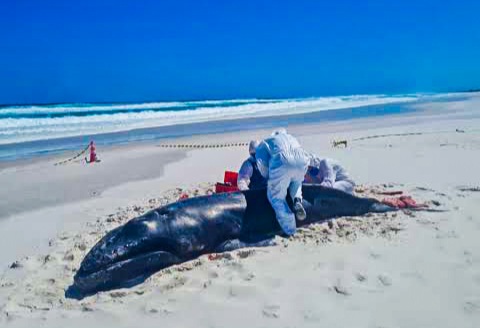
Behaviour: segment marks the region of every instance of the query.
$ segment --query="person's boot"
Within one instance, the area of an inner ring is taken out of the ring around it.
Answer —
[[[293,209],[295,216],[297,220],[302,221],[306,219],[306,212],[302,204],[302,202],[300,198],[295,198],[294,200]]]

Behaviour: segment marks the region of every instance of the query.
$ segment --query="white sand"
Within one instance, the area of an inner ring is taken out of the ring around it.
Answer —
[[[359,183],[371,186],[392,183],[391,189],[400,189],[423,201],[438,201],[449,213],[401,213],[394,215],[335,220],[332,225],[323,224],[304,229],[291,240],[280,240],[277,247],[233,252],[229,257],[211,261],[206,257],[160,272],[138,287],[97,294],[79,302],[65,299],[63,293],[85,253],[107,231],[146,210],[177,198],[181,187],[191,193],[206,193],[213,182],[221,180],[224,169],[237,169],[246,155],[246,148],[225,148],[188,151],[182,160],[182,152],[167,150],[154,144],[127,146],[99,152],[103,162],[94,167],[78,163],[56,168],[51,159],[5,168],[0,171],[1,198],[0,223],[0,266],[0,325],[10,327],[138,327],[324,327],[479,327],[480,323],[480,229],[480,192],[461,192],[458,186],[480,187],[478,167],[480,160],[480,97],[474,96],[467,100],[450,103],[423,104],[421,113],[335,123],[305,125],[288,127],[308,150],[340,160]],[[247,142],[251,136],[266,136],[267,130],[224,135],[204,136],[180,142]],[[360,136],[421,132],[425,134],[352,140]],[[339,138],[350,140],[348,149],[331,148],[330,141]],[[8,268],[13,261],[18,261],[20,268]]]

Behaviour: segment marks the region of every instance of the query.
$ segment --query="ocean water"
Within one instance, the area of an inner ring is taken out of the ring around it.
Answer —
[[[112,144],[193,134],[219,132],[226,130],[256,128],[261,121],[264,126],[275,125],[276,118],[287,117],[293,115],[298,118],[299,114],[325,113],[328,119],[355,117],[357,109],[374,106],[386,106],[407,104],[440,97],[449,97],[453,95],[438,95],[411,94],[407,95],[355,95],[339,97],[327,97],[296,99],[256,99],[218,100],[185,102],[166,102],[107,104],[69,104],[6,106],[0,107],[0,160],[13,159],[78,148],[93,138],[101,144]],[[382,112],[377,110],[373,114]]]

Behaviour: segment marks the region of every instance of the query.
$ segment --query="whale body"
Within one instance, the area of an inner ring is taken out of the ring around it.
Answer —
[[[235,245],[254,244],[283,233],[275,217],[275,213],[268,200],[266,190],[248,190],[236,192],[216,194],[185,199],[148,212],[107,233],[86,255],[74,277],[74,282],[66,291],[66,297],[80,298],[101,291],[130,286],[140,283],[154,273],[164,268],[193,259],[203,254],[232,250],[225,246],[231,241],[241,241]],[[304,184],[302,188],[303,196],[303,204],[307,213],[307,220],[297,222],[297,227],[338,217],[363,215],[370,212],[386,212],[397,210],[370,198],[361,198],[333,189],[311,184]]]

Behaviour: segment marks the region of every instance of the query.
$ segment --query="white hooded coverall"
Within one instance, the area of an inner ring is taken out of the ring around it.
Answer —
[[[350,194],[354,194],[355,183],[349,176],[346,170],[338,163],[334,160],[326,158],[325,159],[321,159],[314,155],[311,155],[310,160],[310,166],[318,168],[319,171],[317,175],[313,178],[319,182],[323,186],[340,190]]]
[[[286,198],[288,192],[292,199],[298,198],[302,199],[302,185],[309,161],[308,155],[303,149],[295,138],[284,131],[280,131],[274,133],[271,137],[266,139],[260,143],[256,150],[256,156],[258,168],[261,174],[268,179],[267,188],[267,196],[276,214],[276,217],[283,231],[288,235],[294,234],[296,230],[295,216],[289,207]]]

